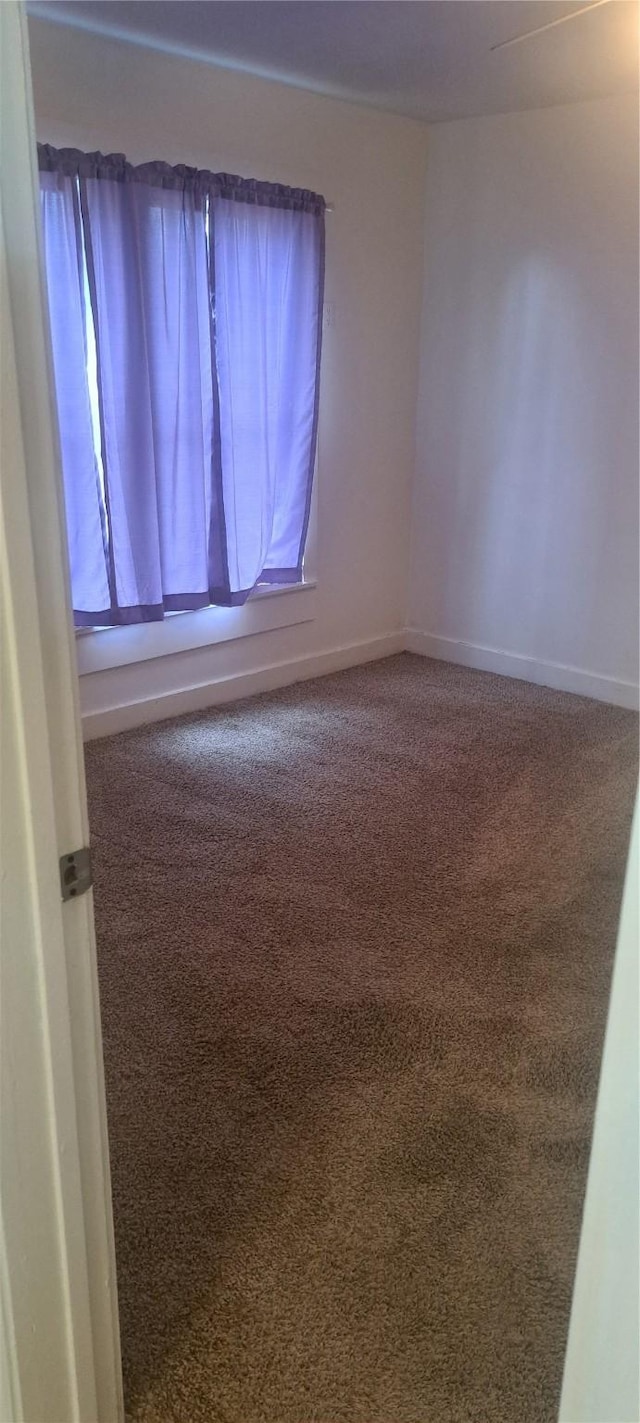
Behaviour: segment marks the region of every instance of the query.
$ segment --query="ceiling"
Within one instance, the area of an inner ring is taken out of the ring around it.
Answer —
[[[583,14],[585,0],[363,0],[153,0],[33,0],[29,12],[55,21],[178,52],[368,105],[430,121],[533,108],[632,91],[638,87],[638,0],[607,0]],[[518,43],[494,47],[573,13],[573,18]]]

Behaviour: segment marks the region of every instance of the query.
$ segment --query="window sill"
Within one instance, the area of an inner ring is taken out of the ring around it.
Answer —
[[[124,627],[76,630],[77,667],[80,676],[141,661],[157,658],[279,629],[312,620],[316,610],[316,583],[312,580],[301,584],[265,586],[255,589],[243,606],[235,608],[209,607],[195,611],[169,615],[163,622],[131,625]]]

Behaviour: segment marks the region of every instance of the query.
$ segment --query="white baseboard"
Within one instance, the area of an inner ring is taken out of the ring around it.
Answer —
[[[87,741],[167,718],[201,710],[383,658],[406,650],[420,655],[528,681],[555,689],[589,697],[636,711],[640,702],[638,685],[562,664],[537,660],[525,656],[412,629],[407,630],[357,642],[322,652],[274,663],[243,674],[235,674],[168,693],[86,713],[82,718],[83,736]]]
[[[405,631],[404,646],[407,651],[456,664],[524,680],[554,689],[577,694],[637,711],[639,704],[639,685],[566,665],[532,658],[522,655],[420,631],[410,628]]]
[[[313,654],[271,664],[243,674],[236,674],[168,693],[158,697],[148,698],[84,714],[82,719],[83,737],[86,741],[110,735],[145,724],[223,704],[241,698],[275,690],[285,686],[390,656],[405,650],[405,636],[402,631]]]

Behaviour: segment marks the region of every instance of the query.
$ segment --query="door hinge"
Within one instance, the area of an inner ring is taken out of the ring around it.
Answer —
[[[83,847],[73,852],[70,852],[62,856],[59,861],[61,893],[63,902],[82,895],[92,886],[91,852],[89,847]]]

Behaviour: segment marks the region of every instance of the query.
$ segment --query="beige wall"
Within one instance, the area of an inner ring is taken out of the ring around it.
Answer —
[[[630,96],[438,125],[430,130],[425,243],[425,281],[409,621],[455,659],[473,660],[473,648],[497,649],[512,656],[495,667],[576,690],[624,699],[638,675],[638,99]]]
[[[38,138],[55,144],[123,151],[134,163],[157,157],[320,190],[336,207],[327,218],[326,300],[333,305],[334,325],[325,330],[319,443],[318,588],[315,619],[300,625],[82,677],[83,706],[89,711],[211,680],[399,631],[405,622],[409,501],[414,455],[414,421],[417,385],[427,133],[426,126],[253,77],[32,19],[29,25]]]
[[[318,672],[338,664],[321,658],[359,645],[381,655],[408,622],[412,648],[633,705],[638,684],[638,539],[637,102],[632,96],[432,126],[423,125],[271,82],[34,19],[29,22],[38,135],[55,143],[124,151],[134,162],[159,157],[317,188],[336,206],[327,219],[327,290],[333,321],[324,334],[319,460],[317,594],[287,595],[275,610],[245,617],[244,625],[268,630],[159,655],[156,640],[145,658],[101,671],[101,656],[82,649],[81,700],[96,732],[111,729],[101,711],[139,702],[135,720],[217,700],[226,678],[243,693],[301,673],[305,657]],[[103,635],[108,648],[153,634],[129,629]],[[175,692],[184,699],[168,706],[163,698]]]

